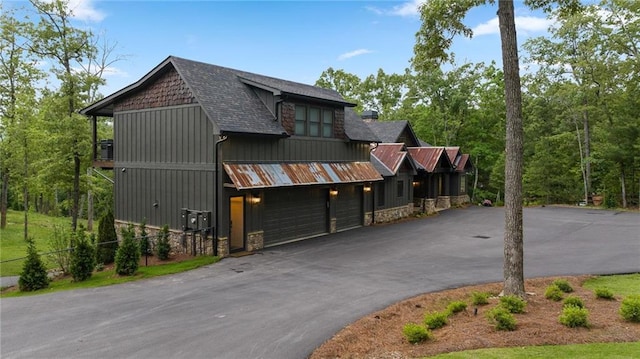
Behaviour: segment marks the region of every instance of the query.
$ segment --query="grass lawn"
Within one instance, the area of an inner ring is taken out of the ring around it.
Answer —
[[[23,260],[4,262],[11,259],[21,258],[26,256],[26,244],[24,240],[24,212],[13,211],[9,210],[7,214],[7,227],[0,231],[0,266],[0,276],[11,276],[18,275],[22,269]],[[71,222],[71,218],[67,217],[53,217],[35,213],[28,213],[28,236],[34,238],[38,252],[43,253],[49,251],[49,239],[55,226],[66,226],[70,228]],[[55,264],[47,260],[46,255],[41,258],[49,268],[56,268]],[[86,226],[86,221],[80,219],[79,222]]]
[[[21,292],[16,290],[0,293],[1,298],[44,294],[67,290],[86,288],[91,288],[118,284],[165,275],[183,272],[203,266],[215,263],[220,260],[218,257],[210,256],[200,256],[189,260],[179,262],[143,267],[139,267],[135,275],[131,276],[122,276],[116,275],[114,269],[95,272],[91,278],[85,281],[79,282],[73,282],[71,277],[65,278],[51,282],[50,287],[42,290],[31,292]]]
[[[494,348],[450,353],[433,356],[428,358],[443,359],[480,359],[533,358],[580,358],[587,359],[608,358],[612,359],[633,358],[637,358],[640,351],[640,342],[634,342],[630,343],[607,343],[553,346],[534,346],[518,348]]]
[[[640,273],[633,274],[622,275],[600,276],[588,280],[582,285],[585,287],[594,290],[598,288],[605,288],[610,290],[616,295],[625,297],[629,295],[636,295],[640,294]]]

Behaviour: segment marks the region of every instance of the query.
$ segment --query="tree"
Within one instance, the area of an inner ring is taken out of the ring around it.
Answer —
[[[95,249],[86,236],[84,226],[80,225],[74,234],[74,241],[73,239],[74,246],[71,258],[70,271],[75,282],[77,282],[86,280],[90,278],[95,267],[95,259],[96,253]]]
[[[169,258],[171,247],[169,241],[169,229],[168,225],[164,225],[160,231],[158,240],[156,246],[157,257],[161,260],[165,260]]]
[[[29,238],[27,241],[27,257],[23,265],[23,269],[18,280],[19,289],[22,291],[33,291],[46,288],[49,286],[49,280],[46,268],[43,263],[40,256],[37,251],[33,238]]]
[[[91,85],[99,81],[96,77],[74,71],[74,64],[81,63],[87,59],[93,59],[96,54],[96,50],[91,41],[92,36],[90,32],[79,29],[71,25],[72,12],[68,6],[68,1],[64,0],[45,1],[31,0],[32,4],[40,16],[40,22],[31,30],[32,38],[29,50],[43,59],[50,60],[54,64],[52,70],[61,84],[59,92],[55,95],[56,99],[52,103],[61,107],[51,108],[49,123],[52,136],[50,138],[55,141],[55,146],[50,147],[59,151],[57,158],[70,159],[72,166],[62,166],[72,168],[72,184],[71,188],[72,198],[71,212],[72,220],[72,229],[76,230],[80,206],[80,177],[82,173],[82,163],[87,161],[90,145],[88,121],[75,112],[81,107],[86,99],[86,93],[91,89]],[[61,173],[56,171],[51,174]]]
[[[98,263],[105,264],[113,263],[118,246],[118,240],[114,222],[115,222],[112,211],[108,211],[100,220],[99,223],[96,253],[96,259]]]
[[[141,255],[139,246],[135,238],[135,229],[132,224],[129,224],[127,228],[122,228],[121,232],[122,238],[122,242],[117,251],[115,257],[116,273],[120,275],[134,275],[138,268]]]
[[[503,0],[498,3],[498,16],[501,41],[505,91],[506,117],[505,203],[504,268],[504,280],[503,291],[505,295],[524,296],[522,198],[522,150],[523,146],[522,123],[522,106],[516,33],[513,0]],[[470,8],[484,4],[486,0],[462,0],[452,3],[447,0],[432,0],[423,4],[420,9],[422,24],[416,36],[415,55],[412,61],[417,71],[428,71],[439,66],[444,62],[451,62],[453,58],[448,50],[455,36],[460,35],[471,37],[472,30],[462,22]]]

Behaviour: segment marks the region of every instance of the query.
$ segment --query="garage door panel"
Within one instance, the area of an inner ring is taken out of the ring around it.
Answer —
[[[265,191],[264,239],[265,245],[269,245],[319,234],[327,233],[327,214],[326,205],[327,189],[288,188],[286,189],[277,189]]]
[[[356,227],[362,225],[363,218],[362,187],[360,186],[347,186],[339,189],[338,196],[336,202],[336,226],[337,230],[341,230]]]

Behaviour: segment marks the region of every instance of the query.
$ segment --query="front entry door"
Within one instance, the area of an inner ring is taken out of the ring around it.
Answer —
[[[236,196],[234,197],[230,197],[230,221],[229,225],[230,231],[230,251],[239,251],[244,250],[244,196]]]

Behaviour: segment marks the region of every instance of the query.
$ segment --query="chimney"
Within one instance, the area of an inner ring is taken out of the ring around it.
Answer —
[[[367,111],[363,111],[361,118],[366,122],[368,122],[377,121],[378,117],[378,112],[373,110],[369,110]]]

